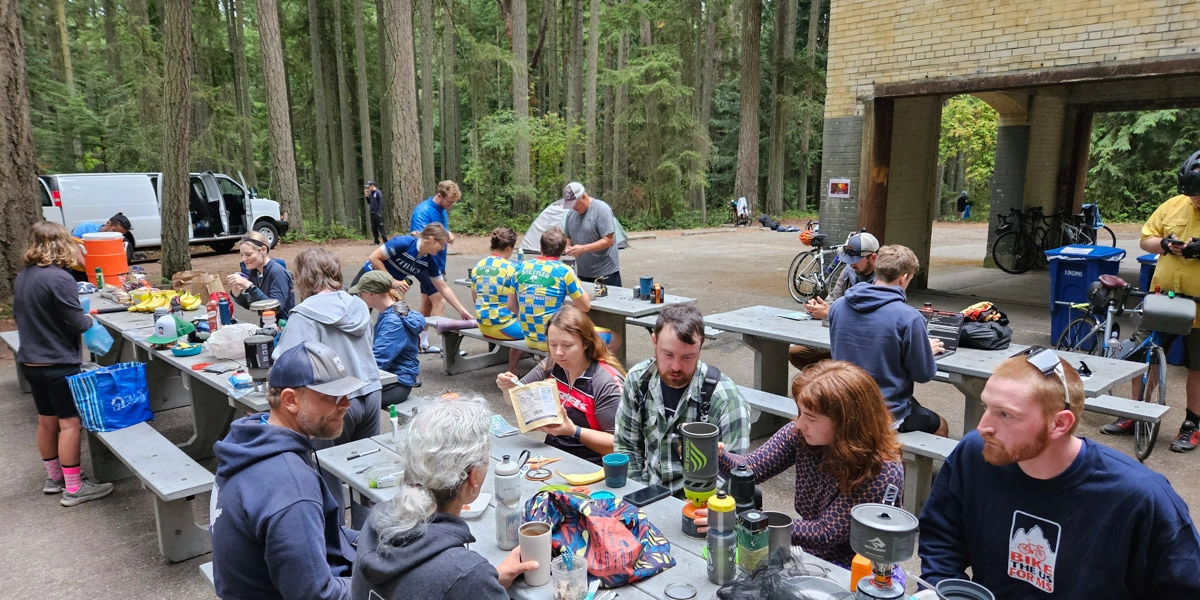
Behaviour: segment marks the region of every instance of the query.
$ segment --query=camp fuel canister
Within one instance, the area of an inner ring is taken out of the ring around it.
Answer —
[[[697,516],[696,512],[705,507],[701,506],[697,506],[692,502],[686,502],[682,510],[682,530],[684,534],[690,537],[700,539],[706,539],[706,534],[697,532],[697,527],[695,523]]]
[[[653,304],[660,304],[664,303],[665,292],[662,285],[656,283],[651,287],[650,294],[650,302]]]
[[[769,551],[768,517],[759,511],[748,511],[741,516],[737,529],[738,565],[742,570],[748,574],[752,573],[767,556]]]
[[[707,570],[709,580],[718,585],[727,585],[733,582],[737,574],[735,559],[736,555],[737,537],[735,530],[736,515],[735,510],[735,501],[722,490],[708,500],[708,517],[709,529],[707,533]]]

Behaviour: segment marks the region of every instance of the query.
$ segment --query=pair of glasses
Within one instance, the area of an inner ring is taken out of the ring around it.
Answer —
[[[1069,390],[1064,370],[1060,359],[1054,351],[1044,347],[1035,345],[1019,352],[1013,356],[1024,356],[1028,363],[1034,366],[1045,376],[1056,375],[1062,384],[1064,392],[1064,400],[1065,410],[1070,410],[1069,396]]]

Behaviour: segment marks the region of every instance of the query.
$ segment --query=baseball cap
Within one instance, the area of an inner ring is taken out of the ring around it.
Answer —
[[[169,314],[158,318],[155,323],[154,334],[147,337],[146,341],[151,344],[159,345],[172,343],[178,339],[187,335],[195,330],[195,326],[191,323],[182,319],[173,314]]]
[[[349,293],[356,295],[362,292],[377,293],[379,294],[386,293],[390,290],[394,280],[386,271],[372,270],[364,274],[355,285],[348,290]]]
[[[350,375],[342,361],[331,348],[316,342],[305,342],[285,350],[274,362],[268,374],[269,385],[273,388],[294,388],[305,387],[320,393],[339,398],[350,394],[365,385],[363,381]]]
[[[564,206],[568,209],[572,209],[577,201],[586,193],[584,187],[579,182],[571,182],[565,186],[563,194]]]
[[[869,233],[865,232],[861,232],[853,235],[848,239],[847,243],[842,249],[842,260],[850,265],[857,264],[862,258],[878,251],[880,247],[879,242],[876,237]]]
[[[370,180],[366,182],[365,187],[369,187],[374,186],[377,184],[372,180]]]

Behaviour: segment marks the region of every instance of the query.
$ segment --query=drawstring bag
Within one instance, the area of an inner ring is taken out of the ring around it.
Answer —
[[[653,525],[639,508],[619,498],[593,499],[584,494],[552,488],[544,488],[526,502],[523,521],[546,521],[552,526],[552,549],[557,555],[564,552],[587,558],[588,574],[599,579],[605,588],[615,588],[648,578],[675,565],[669,542],[659,529]]]
[[[150,407],[147,381],[144,363],[130,362],[117,364],[67,377],[83,427],[91,432],[108,432],[124,428],[153,419],[153,413]]]

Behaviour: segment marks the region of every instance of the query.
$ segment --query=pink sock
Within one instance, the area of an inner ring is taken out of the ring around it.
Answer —
[[[44,459],[43,461],[47,474],[48,478],[58,481],[63,479],[64,476],[62,466],[57,456],[51,459]]]
[[[65,487],[67,492],[74,493],[78,491],[82,486],[82,478],[80,465],[74,466],[62,466],[62,470],[65,480]]]

